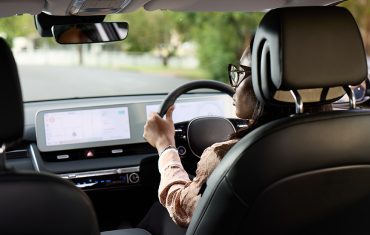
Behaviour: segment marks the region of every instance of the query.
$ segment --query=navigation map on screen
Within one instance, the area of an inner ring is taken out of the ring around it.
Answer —
[[[95,109],[87,110],[69,111],[50,113],[46,113],[44,116],[45,129],[46,145],[51,146],[95,142],[126,139],[130,139],[130,130],[128,108],[126,107],[114,107],[116,108]]]

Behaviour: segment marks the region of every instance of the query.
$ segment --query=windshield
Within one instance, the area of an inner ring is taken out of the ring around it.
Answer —
[[[249,43],[250,38],[256,28],[264,13],[178,13],[165,11],[149,12],[142,10],[132,13],[107,16],[105,21],[125,21],[129,23],[130,27],[127,39],[121,42],[78,45],[58,45],[53,38],[41,38],[35,28],[33,16],[27,15],[17,16],[0,19],[0,35],[11,45],[19,69],[24,101],[31,101],[93,97],[151,94],[165,94],[182,84],[197,79],[210,79],[228,82],[227,67],[229,63],[238,63],[238,59]],[[361,6],[362,1],[352,1],[345,4],[355,16],[363,34],[368,54],[370,50],[369,14],[366,10],[366,6]]]

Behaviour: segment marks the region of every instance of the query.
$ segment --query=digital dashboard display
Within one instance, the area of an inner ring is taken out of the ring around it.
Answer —
[[[105,108],[85,110],[55,112],[45,113],[43,116],[45,135],[45,142],[46,146],[53,146],[68,145],[84,143],[108,141],[130,139],[130,129],[128,109],[127,107],[115,107],[113,108]]]
[[[35,124],[37,147],[42,152],[48,152],[69,150],[76,149],[87,149],[99,147],[114,146],[124,146],[130,144],[144,143],[143,133],[145,123],[152,112],[157,112],[161,103],[161,100],[107,105],[64,108],[51,110],[41,110],[36,113]],[[194,118],[208,116],[234,117],[235,112],[231,100],[227,95],[222,96],[205,96],[188,99],[180,99],[176,102],[173,117],[175,123],[185,121],[189,121]]]
[[[175,109],[173,115],[173,119],[174,123],[176,123],[190,120],[197,117],[208,116],[218,116],[223,117],[230,113],[225,109],[225,102],[222,100],[215,100],[211,101],[188,102],[178,103],[175,104]],[[147,105],[146,108],[147,117],[148,119],[153,112],[158,112],[159,105]]]

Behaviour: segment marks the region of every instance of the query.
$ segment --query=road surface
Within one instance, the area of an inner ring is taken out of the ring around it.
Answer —
[[[24,101],[59,99],[79,97],[111,96],[114,95],[139,94],[166,93],[180,85],[190,81],[189,80],[168,75],[155,75],[146,73],[87,67],[73,67],[51,66],[18,66],[21,82]]]

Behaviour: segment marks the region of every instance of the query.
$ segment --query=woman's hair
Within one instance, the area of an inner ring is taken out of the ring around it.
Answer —
[[[246,66],[252,67],[251,66],[252,57],[251,59],[252,52],[252,48],[253,48],[255,33],[251,34],[249,43],[248,47],[244,50],[241,56],[241,58],[240,63]]]
[[[251,119],[247,120],[247,127],[239,129],[238,131],[230,136],[230,139],[240,139],[253,130],[262,125],[271,121],[286,117],[294,113],[295,109],[295,107],[285,106],[287,107],[280,107],[268,106],[263,104],[259,101],[257,101],[254,110],[253,115]]]

